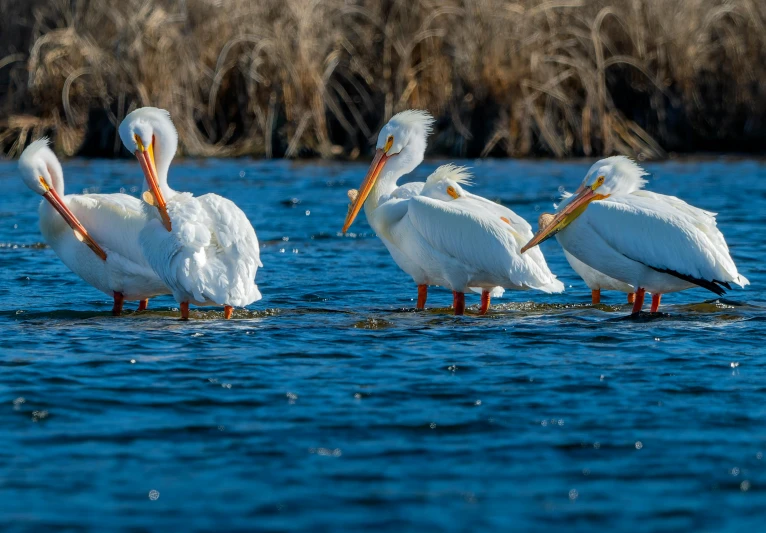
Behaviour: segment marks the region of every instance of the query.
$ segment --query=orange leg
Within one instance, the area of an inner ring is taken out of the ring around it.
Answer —
[[[635,300],[633,309],[632,313],[637,314],[641,311],[643,306],[645,294],[645,289],[642,288],[638,288],[635,294]]]
[[[224,308],[224,318],[228,320],[229,319],[231,318],[233,311],[233,307],[231,306],[225,305]]]
[[[465,294],[461,292],[457,292],[453,291],[453,306],[455,315],[464,315],[465,309]]]
[[[427,292],[428,286],[425,284],[418,284],[418,292],[417,309],[424,309],[426,304],[427,296]]]
[[[479,313],[481,316],[487,313],[489,309],[491,296],[489,291],[483,290],[481,296],[481,305]]]
[[[145,311],[148,307],[148,298],[146,299],[140,300],[139,305],[137,310],[140,311]]]
[[[122,312],[123,308],[124,301],[124,297],[123,293],[117,292],[115,291],[113,294],[114,302],[112,312],[113,316],[120,316]]]
[[[181,310],[181,316],[183,320],[188,320],[189,318],[189,303],[187,302],[183,302],[180,304]]]
[[[600,303],[600,289],[596,289],[591,291],[592,300],[592,304],[595,305]]]
[[[661,298],[662,294],[652,294],[651,312],[654,313],[658,312],[658,310],[660,303]]]
[[[633,304],[635,300],[635,293],[628,293],[627,296],[627,301],[629,304]]]

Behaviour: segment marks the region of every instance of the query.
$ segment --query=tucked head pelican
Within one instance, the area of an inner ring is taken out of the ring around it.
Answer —
[[[645,290],[653,293],[652,312],[658,311],[661,294],[700,286],[720,295],[734,283],[743,287],[750,282],[738,273],[723,236],[717,228],[714,214],[694,207],[678,199],[641,190],[646,182],[644,170],[626,157],[614,156],[600,161],[593,165],[582,184],[568,202],[562,204],[551,223],[539,231],[521,251],[526,251],[554,235],[565,250],[590,267],[636,288],[634,313],[641,311]]]
[[[19,159],[19,171],[28,187],[45,198],[39,209],[41,234],[66,266],[91,285],[112,297],[114,301],[113,314],[121,314],[124,299],[141,301],[139,311],[146,308],[149,297],[169,292],[144,259],[138,244],[138,234],[147,222],[138,199],[122,194],[64,195],[64,179],[61,165],[49,147],[47,139],[40,139],[29,145]]]
[[[260,299],[261,295],[254,281],[257,269],[262,265],[259,258],[259,245],[254,229],[243,212],[231,201],[214,194],[206,194],[195,198],[191,193],[180,193],[171,189],[167,184],[168,171],[178,145],[178,135],[167,111],[155,108],[141,108],[130,113],[120,125],[119,132],[124,145],[138,157],[146,182],[143,197],[155,219],[141,233],[139,240],[145,256],[158,276],[166,283],[181,306],[182,319],[189,318],[189,303],[203,306],[224,305],[224,317],[230,319],[234,307],[242,307]]]
[[[74,232],[74,236],[81,242],[83,242],[104,262],[107,258],[106,252],[97,244],[67,205],[64,199],[64,184],[63,171],[58,159],[49,147],[47,138],[42,138],[30,144],[24,151],[19,160],[19,169],[24,183],[34,192],[42,196]]]

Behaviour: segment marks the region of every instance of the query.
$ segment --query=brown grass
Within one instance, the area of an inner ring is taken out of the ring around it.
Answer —
[[[439,118],[434,151],[455,156],[593,155],[622,153],[644,157],[661,157],[668,151],[757,150],[766,130],[766,2],[751,0],[195,0],[178,1],[122,0],[1,0],[0,11],[0,150],[14,156],[33,138],[49,133],[61,154],[109,155],[120,151],[115,125],[136,106],[153,105],[168,109],[177,121],[183,152],[190,155],[227,155],[354,157],[367,150],[379,127],[396,111],[411,107],[428,109]]]

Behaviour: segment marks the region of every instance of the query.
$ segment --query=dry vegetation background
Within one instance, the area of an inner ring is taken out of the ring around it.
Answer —
[[[378,129],[395,111],[410,107],[428,109],[439,118],[431,152],[453,156],[563,156],[623,153],[641,157],[662,157],[669,151],[762,151],[766,132],[766,2],[761,0],[12,0],[0,0],[0,151],[13,157],[31,140],[48,133],[60,154],[113,155],[121,150],[115,126],[134,107],[152,105],[169,109],[178,127],[185,155],[226,155],[355,157],[368,151]]]

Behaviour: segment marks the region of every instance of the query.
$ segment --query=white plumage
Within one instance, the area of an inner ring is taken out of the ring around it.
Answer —
[[[49,148],[47,139],[40,139],[30,144],[20,156],[19,168],[25,182],[32,190],[46,198],[39,207],[40,229],[44,238],[66,266],[92,286],[115,299],[115,313],[119,315],[122,299],[142,300],[170,292],[144,258],[137,239],[148,220],[142,210],[142,201],[124,194],[106,194],[64,195],[64,181],[62,168],[54,153]]]
[[[699,286],[721,295],[730,283],[744,286],[750,282],[738,273],[723,236],[717,228],[714,214],[692,206],[676,198],[639,190],[645,183],[643,169],[626,158],[618,156],[605,159],[594,164],[583,183],[573,197],[560,206],[554,221],[538,233],[525,249],[537,244],[554,234],[564,249],[585,264],[611,277],[634,286],[643,297],[643,290],[659,295]],[[635,310],[641,308],[637,297]]]
[[[549,270],[541,251],[537,249],[522,256],[519,249],[534,235],[531,226],[512,211],[496,203],[465,191],[460,184],[470,184],[470,176],[465,168],[444,164],[429,177],[421,194],[411,200],[407,215],[408,222],[426,242],[430,249],[444,256],[441,262],[425,263],[434,277],[445,281],[444,285],[457,292],[464,292],[465,287],[477,287],[490,291],[496,286],[519,290],[536,289],[547,293],[564,291],[563,285]],[[424,254],[421,248],[417,253]]]
[[[565,250],[564,251],[565,257],[572,268],[583,280],[588,288],[594,291],[608,290],[628,293],[632,293],[636,290],[630,285],[610,277],[590,267]]]
[[[217,305],[228,307],[243,307],[260,299],[261,295],[255,282],[257,268],[262,266],[259,256],[259,245],[254,229],[243,212],[230,200],[214,194],[206,194],[195,198],[191,193],[178,193],[167,186],[167,172],[177,147],[177,134],[168,113],[157,108],[141,108],[128,115],[120,126],[120,135],[125,146],[139,157],[147,179],[148,186],[143,198],[151,203],[143,207],[152,220],[140,234],[140,242],[145,255],[154,270],[172,291],[174,298],[184,306],[190,303],[201,306]]]
[[[531,227],[513,212],[499,205],[465,191],[459,186],[469,178],[465,169],[448,165],[441,167],[422,185],[408,184],[397,188],[397,179],[413,170],[422,162],[433,118],[425,112],[406,111],[395,116],[384,126],[379,135],[376,155],[355,199],[352,203],[343,230],[347,230],[363,205],[369,223],[383,241],[397,264],[421,286],[438,285],[450,288],[458,296],[473,286],[489,292],[499,287],[518,289],[534,288],[548,292],[560,292],[564,287],[549,270],[540,251],[528,257],[522,257],[518,249],[532,236]]]

